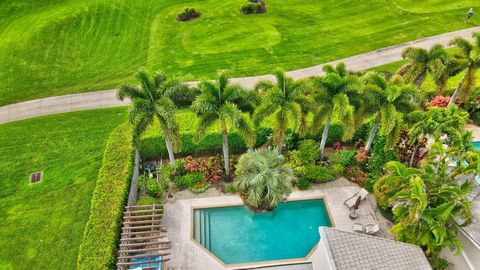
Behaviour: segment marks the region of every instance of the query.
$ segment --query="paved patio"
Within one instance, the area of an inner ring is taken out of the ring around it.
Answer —
[[[196,207],[243,203],[240,197],[223,195],[214,189],[210,189],[207,194],[202,194],[199,196],[212,196],[200,198],[187,192],[181,192],[176,195],[177,200],[172,203],[165,204],[165,214],[163,218],[163,224],[167,227],[169,239],[172,243],[171,250],[171,265],[180,270],[207,270],[239,269],[242,267],[229,268],[224,266],[192,241],[190,233],[191,229],[191,208]],[[360,188],[344,178],[340,178],[330,183],[315,185],[311,190],[305,191],[295,191],[287,198],[292,199],[305,199],[319,197],[325,197],[326,202],[331,214],[335,228],[349,231],[353,231],[353,223],[369,224],[377,220],[381,226],[381,232],[377,235],[380,237],[389,237],[388,228],[389,224],[377,213],[373,196],[369,196],[368,200],[362,202],[357,213],[360,215],[358,219],[352,221],[348,216],[350,210],[342,203],[358,191]],[[312,262],[317,258],[315,250],[310,257],[306,260]]]

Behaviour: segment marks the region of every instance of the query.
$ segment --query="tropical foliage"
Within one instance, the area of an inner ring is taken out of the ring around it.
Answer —
[[[276,78],[276,85],[266,85],[265,88],[267,89],[265,94],[262,98],[262,104],[255,110],[254,119],[256,126],[259,126],[260,122],[269,116],[274,115],[274,123],[273,134],[274,142],[278,147],[280,153],[283,147],[285,134],[290,125],[296,130],[299,130],[301,135],[305,135],[307,131],[307,125],[306,116],[309,110],[309,106],[311,105],[311,99],[306,96],[306,84],[301,81],[295,81],[291,78],[287,77],[282,70],[276,70],[274,74]]]
[[[469,224],[472,220],[471,206],[468,198],[472,183],[468,180],[461,184],[456,183],[455,177],[461,175],[475,174],[479,173],[480,157],[477,152],[460,152],[453,148],[447,149],[439,142],[432,145],[429,155],[420,168],[409,168],[398,162],[391,162],[386,165],[387,174],[374,184],[374,192],[380,207],[391,210],[394,216],[395,224],[391,229],[398,240],[421,246],[429,257],[436,257],[445,246],[455,249],[459,252],[461,248],[461,243],[457,238],[458,228]],[[448,165],[453,160],[458,160],[457,165],[451,174],[448,170]]]
[[[287,196],[291,192],[293,183],[296,179],[292,169],[288,166],[284,164],[284,157],[280,155],[278,149],[264,149],[260,150],[250,150],[241,156],[238,162],[236,173],[236,177],[234,185],[247,205],[256,210],[270,210],[276,207],[279,202]]]
[[[358,76],[348,75],[344,63],[340,63],[334,68],[328,65],[323,68],[327,74],[323,77],[316,77],[312,79],[314,87],[312,91],[313,98],[315,102],[315,107],[314,116],[312,124],[312,130],[315,134],[321,126],[324,125],[320,146],[321,155],[323,156],[330,125],[332,118],[336,118],[343,123],[345,128],[343,136],[343,140],[351,139],[355,131],[354,108],[351,101],[360,101],[359,93],[361,86]]]
[[[154,124],[156,118],[163,133],[165,142],[167,148],[171,166],[175,167],[174,151],[179,149],[180,145],[178,125],[175,120],[175,114],[176,106],[170,98],[176,92],[181,91],[186,86],[175,80],[168,80],[166,76],[163,72],[157,72],[151,78],[143,68],[137,72],[136,76],[141,86],[123,84],[119,89],[117,95],[118,99],[123,100],[128,97],[132,102],[129,114],[130,122],[134,125],[133,136],[133,142],[138,146],[141,135],[144,133],[148,126]]]
[[[222,136],[224,161],[225,172],[228,176],[230,171],[229,166],[228,123],[231,129],[237,130],[250,148],[255,144],[256,135],[252,126],[244,113],[253,113],[258,100],[255,92],[246,90],[237,85],[230,84],[228,76],[226,72],[220,72],[215,82],[205,81],[201,83],[200,88],[201,93],[197,96],[192,105],[192,109],[196,112],[198,117],[197,128],[199,138],[205,135],[208,128],[220,120]]]

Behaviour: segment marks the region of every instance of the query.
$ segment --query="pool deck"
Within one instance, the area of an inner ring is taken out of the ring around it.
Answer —
[[[241,197],[222,194],[214,189],[210,189],[206,194],[200,194],[208,197],[198,198],[194,198],[198,196],[185,193],[181,193],[177,194],[177,198],[174,202],[165,204],[165,214],[163,218],[163,223],[166,227],[168,231],[168,235],[171,242],[171,261],[169,264],[180,270],[202,270],[247,269],[253,266],[277,265],[280,263],[255,263],[254,265],[229,267],[224,265],[192,240],[191,235],[192,208],[208,206],[222,206],[242,203]],[[377,213],[373,196],[369,195],[368,199],[362,202],[358,211],[360,217],[355,220],[349,219],[349,209],[342,203],[348,198],[355,194],[360,188],[344,178],[340,178],[330,183],[315,185],[311,190],[305,191],[293,191],[287,199],[294,200],[324,197],[328,208],[330,212],[333,223],[336,228],[348,231],[353,231],[353,224],[356,223],[368,224],[374,222],[374,216],[381,226],[381,232],[378,233],[379,237],[389,237],[388,228],[389,224],[384,221]],[[292,260],[292,263],[305,262],[311,262],[315,261],[317,252],[315,247],[307,259],[296,260]],[[183,200],[182,197],[188,197]]]
[[[472,124],[467,124],[467,125],[466,129],[472,131],[473,139],[474,142],[479,141],[480,141],[480,127]]]

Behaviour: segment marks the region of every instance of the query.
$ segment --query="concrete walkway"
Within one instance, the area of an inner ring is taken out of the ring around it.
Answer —
[[[4,123],[27,118],[73,111],[121,106],[129,105],[128,101],[121,102],[115,99],[116,89],[52,97],[33,100],[0,107],[0,123]],[[350,71],[359,71],[383,65],[401,60],[401,53],[405,48],[413,46],[427,49],[431,47],[435,44],[440,44],[447,46],[449,41],[456,37],[462,37],[470,39],[473,32],[480,32],[480,26],[470,28],[421,39],[361,54],[315,66],[298,70],[287,72],[288,75],[296,79],[306,78],[323,74],[322,68],[326,64],[335,65],[339,62],[344,62]],[[274,80],[273,75],[262,75],[258,76],[235,78],[231,81],[237,83],[247,88],[251,88],[260,80]]]

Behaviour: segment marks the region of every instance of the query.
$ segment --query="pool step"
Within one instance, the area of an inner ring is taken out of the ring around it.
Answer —
[[[211,234],[210,219],[209,213],[201,209],[194,211],[194,239],[207,249],[210,250],[211,247],[210,232]]]

